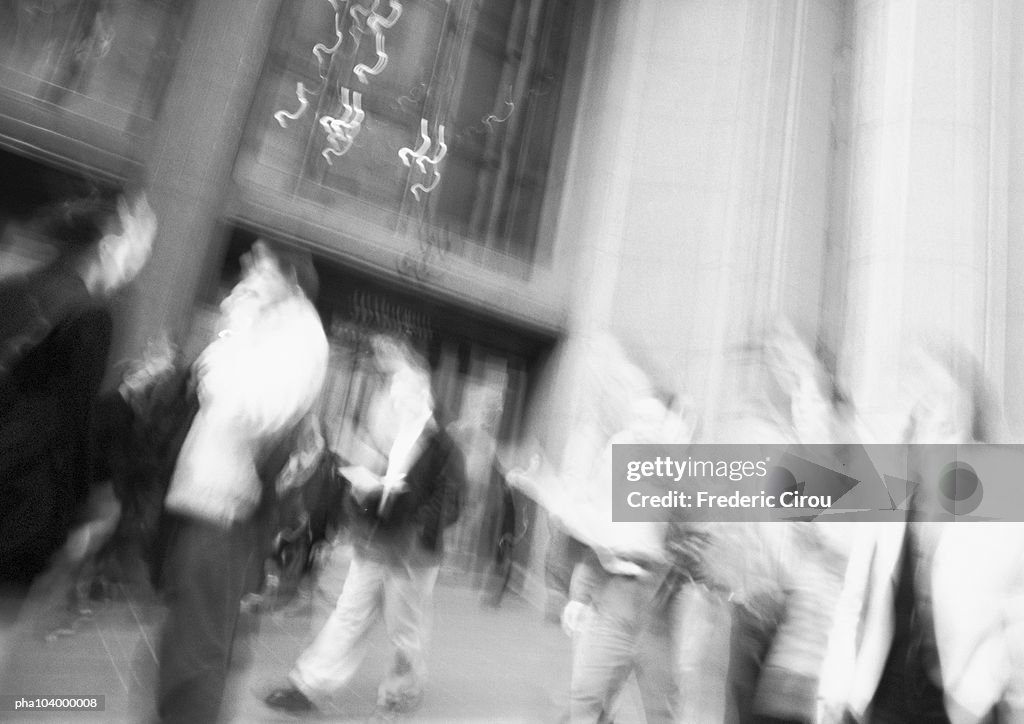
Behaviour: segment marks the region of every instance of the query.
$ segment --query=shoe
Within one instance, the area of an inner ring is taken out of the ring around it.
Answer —
[[[294,713],[309,712],[315,710],[314,704],[300,691],[293,687],[288,687],[275,690],[264,699],[265,704],[271,708]]]

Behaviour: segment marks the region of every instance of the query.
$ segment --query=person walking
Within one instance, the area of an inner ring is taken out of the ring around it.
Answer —
[[[241,601],[263,558],[257,513],[268,481],[272,482],[289,454],[289,441],[300,420],[311,409],[321,391],[327,368],[328,344],[320,319],[309,298],[315,296],[316,278],[310,255],[278,248],[259,240],[243,261],[243,277],[222,305],[221,333],[195,363],[200,406],[181,449],[165,503],[168,519],[167,555],[162,574],[164,594],[169,607],[160,645],[157,710],[163,721],[196,724],[218,720]]]
[[[309,647],[300,655],[291,673],[289,685],[273,691],[264,701],[271,708],[297,713],[323,708],[354,675],[363,661],[372,625],[382,617],[395,652],[393,664],[378,689],[378,706],[389,711],[411,711],[422,701],[427,675],[426,658],[433,592],[440,568],[444,530],[457,521],[466,483],[463,455],[436,419],[427,366],[407,345],[399,341],[379,337],[375,355],[385,381],[370,409],[364,431],[362,464],[345,467],[342,472],[351,483],[347,519],[351,521],[354,552],[349,573],[334,611]]]

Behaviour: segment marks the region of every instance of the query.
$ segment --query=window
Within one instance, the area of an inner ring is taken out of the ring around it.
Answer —
[[[16,0],[0,4],[0,84],[6,91],[50,104],[123,132],[133,132],[137,119],[154,119],[177,51],[187,3],[179,0]]]
[[[573,0],[310,0],[284,3],[239,161],[239,180],[299,196],[391,231],[442,244],[445,250],[471,257],[482,247],[532,263],[538,254],[538,234],[559,114],[563,99],[570,40],[582,14]]]

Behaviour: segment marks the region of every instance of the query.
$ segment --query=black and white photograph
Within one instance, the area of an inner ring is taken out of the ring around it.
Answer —
[[[234,724],[293,722],[497,724],[1024,724],[1024,0],[0,0],[0,721],[29,723]]]

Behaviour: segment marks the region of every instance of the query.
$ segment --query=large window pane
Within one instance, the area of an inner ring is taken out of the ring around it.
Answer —
[[[441,240],[450,251],[472,254],[473,248],[484,247],[528,261],[534,257],[575,12],[572,0],[348,0],[309,0],[284,4],[237,170],[240,181],[299,195],[389,229]]]
[[[8,91],[46,102],[119,130],[132,131],[137,120],[154,118],[170,73],[188,3],[184,0],[12,0],[0,4],[0,85]]]

